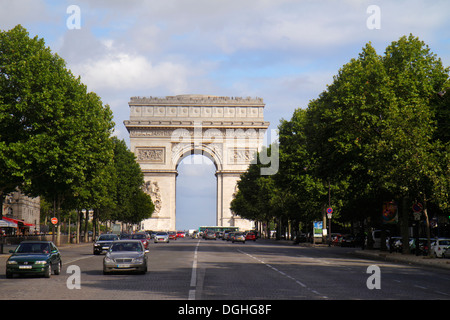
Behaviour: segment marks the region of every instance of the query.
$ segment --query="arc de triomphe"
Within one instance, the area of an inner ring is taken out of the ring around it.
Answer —
[[[260,98],[223,97],[206,95],[178,95],[161,98],[149,97],[132,97],[129,103],[131,120],[123,121],[130,135],[130,147],[136,156],[144,174],[145,191],[150,194],[155,205],[155,210],[151,218],[143,221],[143,227],[147,230],[175,230],[177,166],[183,158],[191,154],[201,154],[211,159],[215,163],[217,182],[216,220],[218,226],[237,226],[246,231],[253,226],[251,221],[242,219],[231,212],[230,205],[241,173],[245,172],[251,162],[256,151],[261,148],[269,122],[264,121],[264,101]],[[195,207],[191,213],[195,216]]]

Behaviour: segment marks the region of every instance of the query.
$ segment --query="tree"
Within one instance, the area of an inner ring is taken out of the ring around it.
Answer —
[[[94,93],[88,93],[85,86],[66,69],[64,60],[47,48],[43,39],[31,38],[22,26],[18,25],[10,31],[0,33],[0,84],[2,94],[0,98],[0,146],[2,174],[0,192],[4,192],[18,186],[24,191],[32,195],[42,195],[53,204],[55,214],[59,216],[59,209],[64,200],[73,196],[85,182],[93,178],[92,173],[103,167],[110,161],[111,155],[108,151],[108,140],[113,129],[112,114],[108,106],[104,106]]]
[[[139,165],[136,161],[135,155],[128,149],[124,141],[114,137],[112,140],[114,147],[114,162],[116,179],[115,190],[114,194],[116,205],[115,213],[111,217],[112,220],[116,220],[128,223],[137,223],[142,220],[150,217],[154,210],[154,206],[149,195],[145,194],[141,189],[144,183],[143,174]]]
[[[307,111],[308,115],[307,138],[310,152],[318,158],[316,176],[333,181],[348,181],[345,197],[349,204],[360,199],[367,199],[371,203],[371,194],[381,203],[386,198],[403,199],[402,208],[405,218],[402,224],[407,227],[407,215],[411,200],[423,198],[426,194],[430,195],[442,181],[435,153],[436,147],[432,140],[435,129],[435,123],[432,102],[448,78],[448,71],[423,42],[411,35],[392,43],[387,49],[384,57],[378,56],[370,44],[366,45],[358,59],[353,59],[341,69],[328,89],[317,99],[311,102]]]

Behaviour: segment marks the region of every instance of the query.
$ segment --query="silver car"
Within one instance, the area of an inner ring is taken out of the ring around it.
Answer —
[[[166,232],[157,232],[155,236],[154,237],[154,243],[162,242],[167,243],[169,243],[169,234]]]
[[[149,251],[145,249],[141,241],[139,240],[119,240],[113,242],[109,250],[103,260],[103,274],[107,274],[116,271],[135,271],[144,274],[147,272],[147,254]]]

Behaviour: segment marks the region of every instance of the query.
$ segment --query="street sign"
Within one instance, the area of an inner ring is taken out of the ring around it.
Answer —
[[[330,219],[332,218],[332,214],[331,213],[327,213],[327,218]]]
[[[330,206],[329,209],[328,207],[326,211],[327,213],[327,218],[330,219],[331,219],[333,211],[333,210]]]
[[[58,223],[58,219],[56,217],[52,217],[54,218],[51,218],[51,222],[54,226],[55,225]]]
[[[413,210],[413,212],[421,212],[423,209],[423,207],[421,203],[415,203],[412,208]]]

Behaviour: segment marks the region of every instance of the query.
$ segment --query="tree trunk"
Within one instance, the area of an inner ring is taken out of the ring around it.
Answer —
[[[402,198],[401,213],[401,223],[402,245],[402,253],[405,254],[409,254],[410,252],[409,239],[409,229],[408,204],[408,200],[406,196]]]

